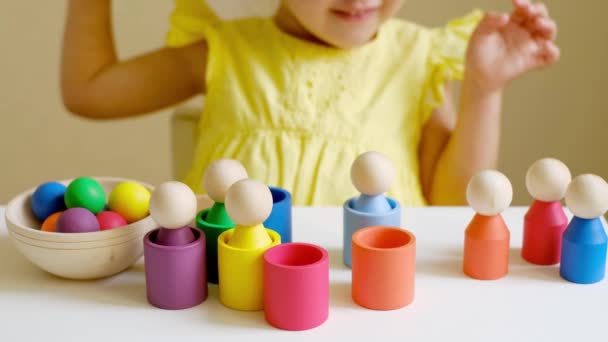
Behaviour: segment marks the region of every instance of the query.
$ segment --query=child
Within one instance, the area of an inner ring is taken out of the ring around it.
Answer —
[[[527,0],[514,0],[512,14],[475,12],[440,29],[427,29],[405,21],[390,19],[402,4],[403,0],[283,0],[273,18],[253,18],[223,21],[216,17],[203,0],[177,0],[166,47],[126,61],[117,60],[111,32],[110,0],[70,0],[64,40],[62,70],[62,91],[64,103],[70,111],[90,118],[110,118],[134,116],[172,105],[200,93],[206,95],[192,168],[186,181],[196,192],[203,192],[202,179],[206,166],[218,158],[233,158],[242,162],[251,177],[290,190],[296,205],[338,205],[356,193],[349,176],[350,163],[362,152],[376,150],[388,155],[396,165],[398,174],[389,194],[406,206],[430,204],[457,205],[464,203],[466,185],[470,177],[482,169],[496,167],[499,140],[502,91],[510,81],[531,70],[550,65],[558,59],[559,51],[554,43],[556,27],[543,4],[532,4]],[[452,90],[448,81],[462,79],[459,106],[454,106]]]

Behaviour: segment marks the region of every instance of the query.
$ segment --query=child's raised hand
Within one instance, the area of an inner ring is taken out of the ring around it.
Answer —
[[[558,60],[560,53],[559,49],[554,42],[558,28],[555,23],[550,17],[544,3],[533,4],[528,0],[512,0],[514,9],[510,15],[499,13],[487,13],[478,26],[472,37],[469,44],[466,67],[467,77],[483,90],[488,91],[494,91],[502,88],[510,81],[531,70],[551,65]]]

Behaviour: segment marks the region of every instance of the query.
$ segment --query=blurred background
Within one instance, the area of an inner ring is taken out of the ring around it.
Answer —
[[[182,176],[191,157],[193,126],[202,103],[200,98],[191,100],[179,114],[172,108],[135,119],[106,122],[85,120],[69,114],[62,106],[59,88],[59,60],[66,1],[37,1],[4,0],[0,17],[0,40],[3,46],[0,59],[0,203],[5,203],[16,194],[47,180],[56,180],[86,175],[108,175],[132,178],[155,184]],[[608,159],[603,156],[608,147],[608,139],[604,138],[608,124],[608,115],[605,83],[608,77],[608,25],[601,25],[608,10],[608,2],[593,0],[569,1],[547,0],[547,4],[559,27],[558,43],[562,50],[562,60],[550,70],[533,73],[518,81],[507,90],[504,107],[502,143],[499,168],[511,178],[515,193],[514,204],[523,205],[531,202],[524,185],[525,170],[536,159],[547,156],[559,158],[569,166],[573,175],[592,172],[608,179]],[[114,2],[114,27],[119,54],[124,58],[162,46],[168,26],[168,17],[173,6],[173,1],[130,0]],[[475,8],[502,10],[510,10],[510,0],[407,0],[399,16],[430,26],[441,25],[451,18],[463,15]],[[211,0],[211,5],[221,16],[230,17],[250,14],[261,15],[271,13],[276,0]]]

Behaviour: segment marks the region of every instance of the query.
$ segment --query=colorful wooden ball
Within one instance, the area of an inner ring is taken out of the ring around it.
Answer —
[[[103,211],[96,215],[101,231],[102,230],[107,230],[124,226],[128,224],[126,220],[119,214],[115,212],[111,211]]]
[[[155,188],[150,199],[150,214],[155,222],[162,228],[175,229],[181,228],[190,224],[194,219],[197,213],[197,198],[191,189],[183,183],[175,181],[170,181],[162,184]]]
[[[396,174],[394,166],[390,158],[383,154],[375,151],[370,151],[362,154],[356,158],[351,167],[351,180],[356,189],[363,194],[373,196],[382,194],[389,190],[395,178]]]
[[[567,166],[559,160],[552,158],[543,158],[533,163],[528,170],[526,174],[525,181],[528,191],[533,198],[545,202],[551,202],[560,201],[564,196],[571,179],[571,174]]]
[[[56,212],[62,211],[66,209],[66,206],[64,202],[64,195],[66,191],[65,185],[57,182],[46,182],[38,187],[34,192],[31,199],[31,207],[34,214],[39,220],[44,221],[51,215]]]
[[[467,187],[466,196],[470,206],[479,214],[487,216],[494,216],[499,214],[509,206],[512,200],[513,193],[512,186],[508,178],[500,172],[495,170],[484,170],[471,178]]]
[[[270,214],[273,206],[273,202],[272,195],[267,185],[252,179],[243,179],[233,184],[226,193],[225,204],[226,209],[229,216],[236,224],[243,226],[254,226],[259,224],[266,220]]]
[[[100,227],[96,217],[92,212],[84,208],[75,207],[77,208],[70,208],[63,212],[59,217],[56,224],[56,232],[65,233],[82,233],[99,231]]]
[[[106,203],[106,195],[102,186],[94,179],[87,177],[81,177],[72,181],[68,186],[65,193],[65,203],[68,208],[86,208],[94,214],[101,212],[104,208]]]
[[[232,159],[219,159],[210,164],[206,170],[203,181],[205,189],[212,200],[216,202],[223,203],[225,202],[225,198],[228,188],[236,182],[242,179],[248,178],[247,172],[239,161]]]
[[[63,212],[64,211],[60,211],[53,214],[47,217],[47,218],[43,223],[41,227],[42,232],[43,231],[50,232],[55,232],[56,230],[56,223],[59,217]]]
[[[567,206],[574,215],[580,218],[587,219],[594,219],[604,214],[608,209],[608,185],[604,179],[596,175],[590,174],[583,174],[574,178],[568,187],[565,197],[565,202]]]
[[[121,182],[110,192],[108,206],[110,210],[120,215],[129,223],[137,221],[146,217],[149,213],[150,191],[141,184],[134,182]]]

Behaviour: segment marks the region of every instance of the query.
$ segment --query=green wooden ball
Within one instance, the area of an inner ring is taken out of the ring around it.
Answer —
[[[87,209],[96,215],[104,209],[106,202],[106,195],[102,186],[94,179],[87,177],[81,177],[73,180],[68,186],[66,190],[64,199],[67,207],[72,208],[78,207]]]

